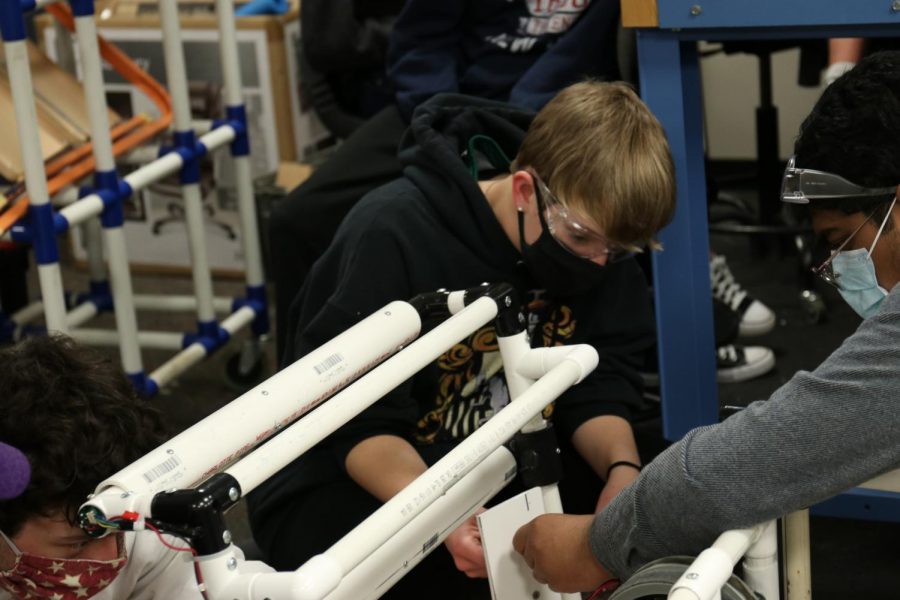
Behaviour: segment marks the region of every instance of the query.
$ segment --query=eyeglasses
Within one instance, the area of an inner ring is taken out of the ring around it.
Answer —
[[[838,289],[843,289],[839,281],[839,276],[833,272],[833,260],[856,235],[862,228],[874,215],[874,210],[863,221],[835,250],[832,250],[828,258],[824,260],[821,264],[811,269],[814,274],[818,276],[827,283]]]
[[[553,238],[568,252],[578,257],[590,260],[605,256],[607,264],[627,258],[643,250],[639,245],[622,246],[610,242],[605,236],[592,230],[578,221],[570,212],[563,202],[555,196],[537,174],[531,173],[537,184],[537,196],[538,208],[543,212],[547,226]]]
[[[795,168],[795,156],[789,159],[782,181],[781,196],[783,202],[798,204],[808,204],[811,200],[820,199],[850,197],[884,196],[895,193],[897,187],[869,188],[860,186],[836,174],[810,169]]]

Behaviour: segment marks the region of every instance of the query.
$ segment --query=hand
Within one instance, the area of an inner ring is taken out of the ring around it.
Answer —
[[[456,567],[470,578],[487,578],[487,571],[480,533],[475,516],[485,510],[480,508],[479,511],[459,526],[445,539],[444,544],[452,556]]]
[[[610,471],[608,480],[603,488],[596,505],[596,512],[600,512],[626,487],[632,483],[639,476],[639,471],[629,466],[621,466]]]
[[[548,584],[554,592],[577,592],[592,591],[611,578],[611,574],[594,558],[590,548],[589,537],[593,515],[572,515],[546,514],[536,518],[519,529],[513,537],[513,547],[525,560],[537,581]]]

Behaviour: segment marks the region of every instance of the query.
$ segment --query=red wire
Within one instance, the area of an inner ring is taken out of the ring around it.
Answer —
[[[164,539],[162,533],[159,529],[154,526],[150,524],[145,522],[145,527],[150,530],[154,532],[158,537],[161,543],[168,548],[177,551],[183,551],[190,552],[196,556],[196,550],[191,547],[178,547],[171,544]]]
[[[620,581],[617,579],[610,579],[603,583],[589,596],[588,600],[597,600],[600,596],[602,594],[608,591],[616,589],[620,585]]]
[[[161,543],[168,548],[177,551],[186,551],[191,552],[193,556],[197,556],[196,550],[192,547],[177,547],[169,543],[164,539],[160,530],[151,524],[145,522],[145,527],[155,533],[158,537]],[[203,598],[206,599],[207,595],[204,584],[201,571],[197,562],[195,560],[194,565],[195,577],[197,581],[200,592]]]

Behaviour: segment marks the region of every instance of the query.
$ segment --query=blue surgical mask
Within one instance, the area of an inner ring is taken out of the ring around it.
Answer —
[[[839,293],[855,312],[865,319],[875,314],[888,292],[878,285],[874,264],[871,258],[869,250],[863,248],[855,250],[841,252],[832,260],[832,268],[840,283]]]
[[[896,198],[895,197],[885,217],[871,246],[868,250],[864,248],[848,251],[841,251],[832,260],[832,268],[839,284],[839,293],[855,312],[865,319],[876,313],[888,292],[878,284],[877,276],[871,255],[891,214]]]

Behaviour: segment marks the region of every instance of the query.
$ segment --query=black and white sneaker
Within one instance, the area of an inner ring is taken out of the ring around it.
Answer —
[[[732,383],[746,381],[760,376],[771,370],[775,364],[774,354],[771,349],[759,346],[743,346],[731,344],[717,348],[717,380],[721,383]]]
[[[710,275],[713,297],[725,304],[740,317],[739,336],[759,336],[767,333],[774,328],[776,320],[774,312],[765,305],[749,295],[735,279],[727,264],[725,256],[717,255],[710,258]]]
[[[745,346],[730,344],[717,347],[716,352],[717,379],[718,383],[732,383],[744,381],[763,375],[772,369],[775,364],[774,354],[771,349],[759,346]],[[640,373],[644,386],[650,388],[657,388],[661,385],[655,353],[653,353],[649,363]]]

